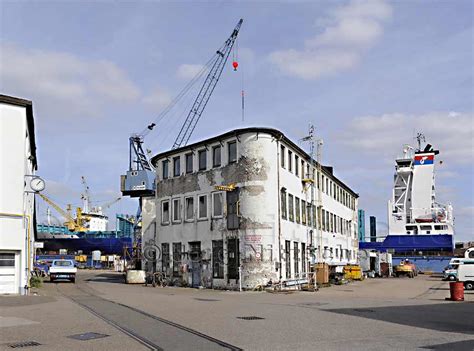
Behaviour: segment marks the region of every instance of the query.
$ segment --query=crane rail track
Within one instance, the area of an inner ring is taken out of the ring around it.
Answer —
[[[243,349],[227,343],[195,330],[176,323],[162,318],[127,305],[101,297],[87,289],[87,290],[77,284],[75,285],[75,289],[81,291],[84,295],[73,295],[69,294],[60,288],[58,283],[55,283],[57,292],[62,296],[70,300],[123,333],[141,344],[151,350],[165,350],[163,348],[152,341],[129,328],[121,323],[118,323],[105,315],[95,310],[90,306],[85,303],[80,301],[80,297],[91,297],[114,305],[128,310],[167,326],[174,328],[205,340],[213,344],[217,347],[224,349],[237,351]]]

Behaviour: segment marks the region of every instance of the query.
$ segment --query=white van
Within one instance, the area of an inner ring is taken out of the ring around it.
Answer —
[[[474,290],[474,262],[472,263],[466,263],[466,262],[463,264],[459,264],[457,270],[457,281],[465,283],[464,284],[464,286],[466,290]]]

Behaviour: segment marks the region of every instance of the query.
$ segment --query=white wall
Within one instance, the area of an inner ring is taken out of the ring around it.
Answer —
[[[19,266],[18,292],[23,293],[23,287],[27,285],[28,267],[28,261],[27,252],[28,248],[27,235],[29,229],[31,236],[29,245],[33,246],[33,230],[34,196],[24,192],[27,179],[24,175],[33,174],[33,163],[27,158],[31,155],[30,148],[30,142],[27,130],[26,108],[0,103],[0,214],[0,251],[13,251],[19,254],[20,268]],[[30,254],[30,268],[32,263],[32,258]]]

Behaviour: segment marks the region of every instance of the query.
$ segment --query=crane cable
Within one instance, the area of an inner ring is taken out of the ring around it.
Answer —
[[[201,69],[185,86],[178,94],[152,122],[138,135],[144,137],[150,133],[154,126],[162,120],[174,106],[178,103],[202,77],[209,69],[212,63],[215,59],[218,54],[216,52]]]

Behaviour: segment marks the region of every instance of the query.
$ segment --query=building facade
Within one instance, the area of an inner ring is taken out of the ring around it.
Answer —
[[[27,191],[31,177],[37,169],[37,163],[33,113],[31,101],[0,95],[0,294],[26,294],[29,284],[29,273],[32,269],[34,237],[36,222],[35,215],[34,194]]]
[[[182,284],[218,288],[236,288],[240,285],[247,290],[261,284],[300,277],[308,273],[310,264],[323,261],[334,266],[356,263],[358,246],[357,233],[357,207],[358,195],[333,175],[332,167],[319,166],[307,153],[277,130],[265,128],[247,128],[232,131],[191,145],[159,154],[152,158],[157,173],[156,194],[153,202],[148,198],[143,201],[144,228],[143,241],[145,254],[148,247],[154,246],[159,254],[148,259],[157,270],[164,271]],[[154,221],[149,219],[156,215]]]

